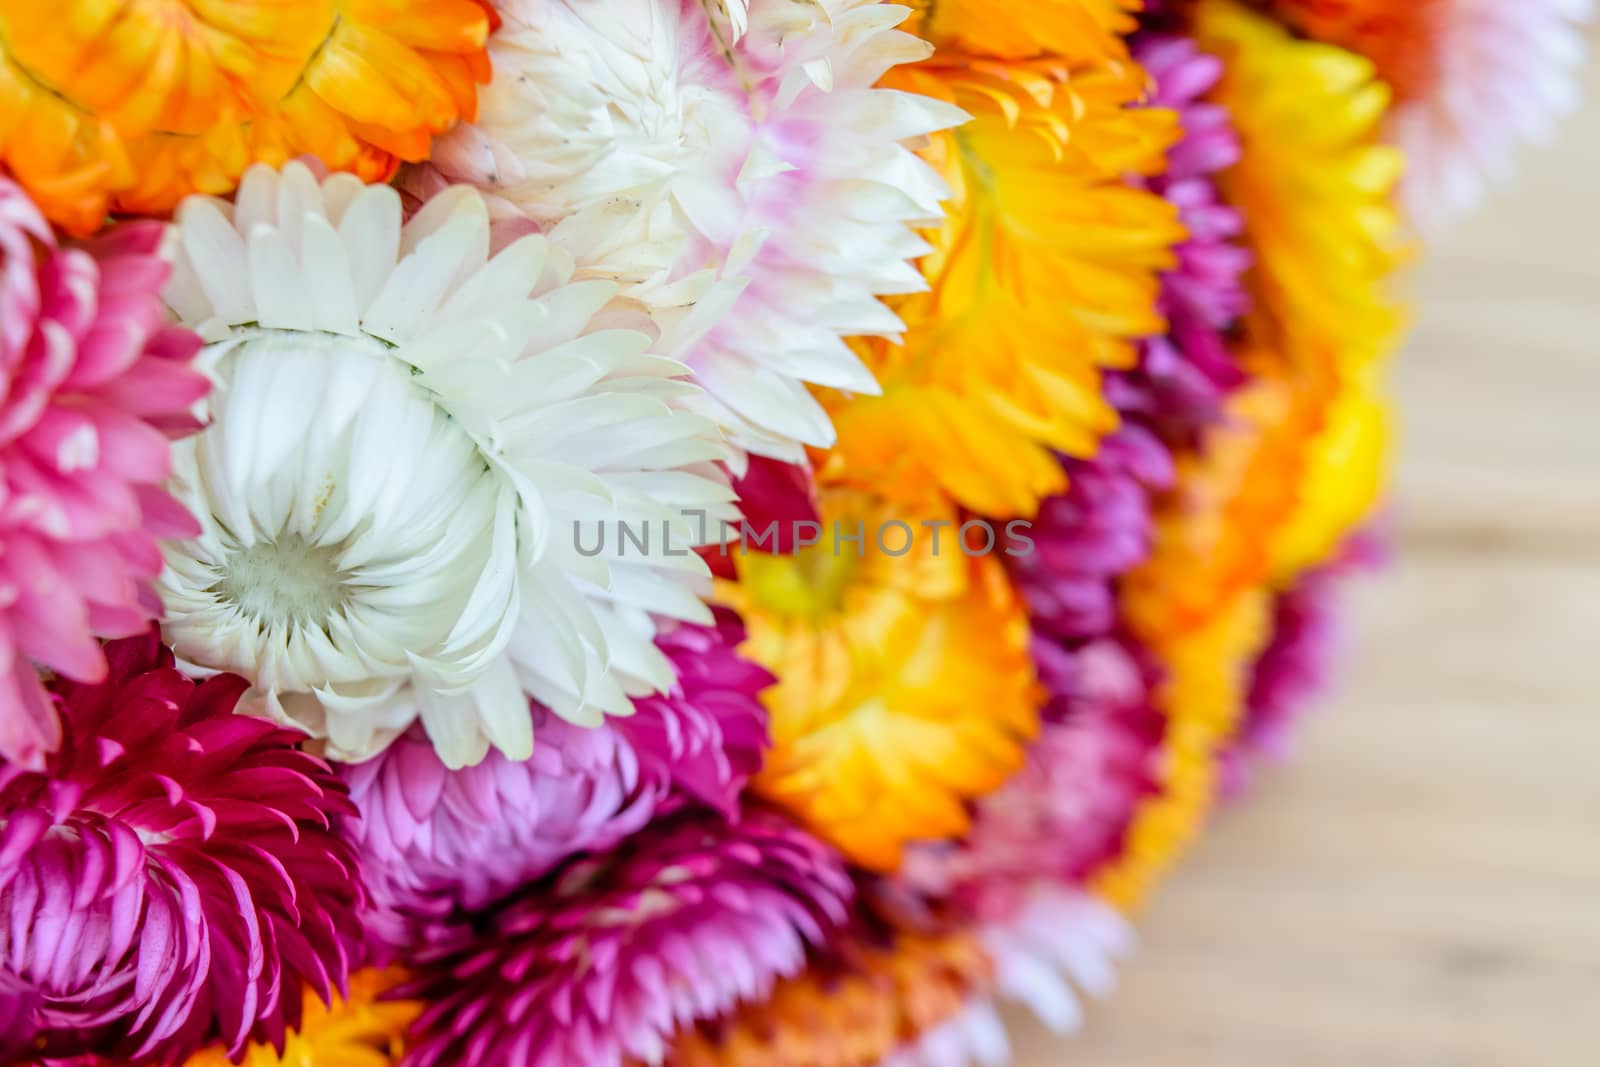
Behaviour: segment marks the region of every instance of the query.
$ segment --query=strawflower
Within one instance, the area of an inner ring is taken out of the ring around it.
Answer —
[[[91,0],[55,4],[7,0],[0,10],[0,157],[56,223],[81,234],[100,227],[108,211],[165,214],[190,192],[226,194],[255,160],[277,165],[304,152],[371,182],[390,178],[400,161],[426,159],[432,137],[475,111],[476,83],[489,75],[483,48],[492,21],[485,4],[466,0],[280,0],[270,5],[237,0],[171,0],[106,6]]]
[[[830,396],[840,443],[819,462],[819,479],[884,492],[917,506],[946,494],[974,512],[1001,518],[1031,517],[1044,497],[1060,492],[1067,482],[1055,453],[1087,456],[1118,427],[1118,416],[1104,390],[1105,373],[1132,368],[1138,357],[1137,339],[1161,333],[1159,272],[1174,265],[1173,248],[1184,236],[1174,207],[1155,193],[1129,184],[1129,175],[1153,175],[1165,166],[1165,149],[1178,137],[1177,116],[1169,110],[1133,106],[1143,98],[1147,77],[1135,63],[1078,66],[1053,58],[1002,63],[942,54],[895,77],[895,83],[923,93],[943,94],[975,117],[971,123],[935,138],[925,153],[956,192],[947,219],[928,235],[935,249],[920,264],[930,289],[892,303],[908,325],[902,344],[871,337],[856,343],[884,389],[881,398]]]
[[[1062,465],[1069,479],[1067,491],[1045,499],[1028,532],[1035,549],[1026,555],[1006,559],[1007,568],[1027,607],[1036,640],[1070,643],[1109,635],[1117,625],[1116,581],[1150,554],[1153,535],[1152,506],[1155,495],[1170,488],[1176,478],[1172,456],[1160,440],[1144,427],[1131,422],[1105,441],[1092,460],[1065,459]]]
[[[1257,765],[1284,758],[1292,741],[1296,725],[1313,702],[1325,696],[1331,687],[1342,636],[1340,609],[1344,589],[1359,570],[1379,565],[1385,552],[1379,534],[1364,532],[1353,535],[1332,559],[1301,574],[1291,586],[1279,593],[1273,607],[1271,639],[1252,667],[1245,717],[1223,754],[1223,790],[1230,798],[1242,796]]]
[[[425,736],[414,730],[373,759],[343,769],[362,818],[348,822],[345,830],[356,845],[373,906],[366,916],[367,929],[378,944],[401,954],[436,921],[457,911],[482,909],[546,873],[577,852],[608,852],[654,819],[693,801],[735,816],[740,789],[759,765],[766,738],[766,716],[756,696],[772,677],[732,651],[743,633],[726,619],[723,630],[683,625],[657,639],[673,662],[678,678],[669,692],[638,699],[635,714],[592,728],[573,726],[535,706],[537,742],[530,760],[513,761],[496,752],[475,766],[452,771],[442,763]]]
[[[1195,15],[1199,48],[1222,59],[1225,72],[1212,97],[1231,116],[1242,147],[1238,162],[1219,179],[1224,199],[1243,215],[1252,263],[1252,308],[1247,330],[1253,343],[1270,348],[1268,358],[1302,375],[1346,374],[1384,358],[1394,347],[1403,318],[1385,284],[1404,251],[1392,195],[1404,167],[1402,153],[1380,143],[1380,125],[1392,98],[1370,60],[1331,45],[1298,39],[1281,26],[1228,0],[1201,0]],[[1240,356],[1249,371],[1259,372],[1248,351]]]
[[[995,554],[968,556],[957,529],[961,518],[951,509],[905,514],[878,498],[848,489],[825,488],[820,502],[824,529],[832,534],[817,544],[787,555],[737,554],[738,582],[718,582],[718,596],[744,617],[750,636],[740,651],[773,672],[779,681],[762,695],[771,715],[773,747],[752,786],[761,796],[789,810],[855,862],[876,870],[893,870],[906,843],[959,836],[969,824],[965,802],[997,787],[1023,763],[1025,746],[1038,730],[1038,693],[1027,649],[1027,620]],[[839,538],[860,533],[858,544]]]
[[[1242,278],[1251,258],[1239,242],[1243,224],[1239,211],[1221,199],[1216,177],[1238,162],[1242,150],[1227,110],[1207,98],[1224,72],[1221,62],[1184,37],[1150,34],[1135,38],[1133,53],[1155,82],[1149,105],[1176,110],[1184,136],[1167,151],[1167,169],[1143,183],[1175,206],[1188,237],[1174,249],[1176,264],[1162,275],[1158,308],[1168,323],[1165,332],[1142,340],[1138,368],[1109,379],[1106,392],[1119,411],[1148,421],[1171,441],[1190,441],[1198,430],[1218,419],[1223,398],[1245,378],[1228,346],[1228,335],[1250,303]]]
[[[208,429],[179,452],[177,495],[202,521],[200,537],[167,547],[165,630],[181,657],[205,669],[238,671],[254,683],[247,707],[311,732],[337,760],[367,759],[419,721],[448,767],[478,763],[492,747],[519,761],[533,752],[529,696],[581,726],[629,713],[634,699],[672,686],[672,661],[652,642],[660,618],[712,621],[696,590],[708,577],[691,512],[731,518],[730,490],[718,463],[729,455],[713,423],[683,406],[699,394],[679,364],[647,353],[648,336],[596,317],[617,291],[608,281],[573,282],[571,259],[537,234],[521,238],[491,257],[488,209],[475,189],[445,190],[402,226],[399,194],[340,174],[321,180],[297,162],[280,172],[252,169],[235,204],[194,197],[179,212],[180,258],[167,300],[209,343],[203,357],[217,376]],[[655,537],[654,550],[626,552],[618,524]]]
[[[50,1056],[92,1052],[139,1062],[168,1062],[215,1040],[236,1058],[252,1038],[279,1047],[301,1019],[304,990],[325,1000],[344,987],[362,896],[353,853],[333,830],[333,820],[355,813],[343,786],[326,764],[296,747],[300,735],[260,719],[232,714],[244,680],[224,674],[197,684],[174,669],[172,656],[151,633],[109,645],[110,676],[98,686],[57,680],[51,691],[63,724],[63,743],[40,771],[0,763],[0,928],[11,932],[0,944],[0,1017],[22,1022],[21,1033],[8,1026],[5,1038]]]
[[[471,921],[443,923],[413,960],[416,978],[399,991],[430,1002],[413,1029],[405,1067],[499,1067],[510,1062],[535,1067],[620,1067],[628,1059],[660,1064],[673,1033],[769,995],[775,980],[802,970],[808,945],[820,945],[845,918],[853,887],[837,855],[772,811],[749,809],[732,825],[713,813],[693,810],[654,825],[611,854],[578,860]]]
[[[38,210],[18,185],[0,176],[0,757],[37,771],[60,742],[60,728],[34,665],[82,682],[102,681],[108,669],[96,637],[126,637],[142,632],[159,608],[149,586],[162,569],[156,539],[194,534],[196,524],[160,487],[171,469],[170,438],[199,428],[187,409],[207,391],[206,379],[189,366],[200,342],[191,332],[168,325],[158,293],[170,269],[159,253],[163,228],[151,222],[123,226],[82,247],[60,246]]]
[[[1587,48],[1583,27],[1596,8],[1590,0],[1270,0],[1263,5],[1300,31],[1371,57],[1381,78],[1395,93],[1395,107],[1386,121],[1387,134],[1404,150],[1408,166],[1400,191],[1409,217],[1427,232],[1435,232],[1477,204],[1488,182],[1506,177],[1516,150],[1525,142],[1548,142],[1559,120],[1577,107],[1581,95],[1577,75]]]
[[[804,445],[825,446],[834,439],[827,416],[805,383],[874,392],[873,378],[841,338],[859,333],[898,337],[903,325],[876,297],[917,290],[925,284],[909,262],[928,247],[909,227],[936,222],[946,186],[901,143],[962,121],[962,113],[940,100],[874,87],[887,70],[927,56],[927,44],[894,28],[906,9],[869,0],[744,0],[731,4],[684,0],[502,0],[503,26],[490,45],[497,75],[485,92],[481,116],[442,142],[433,166],[447,178],[483,187],[500,217],[528,219],[576,257],[580,277],[616,279],[627,297],[642,303],[715,400],[715,413],[738,445],[759,454],[800,462]]]

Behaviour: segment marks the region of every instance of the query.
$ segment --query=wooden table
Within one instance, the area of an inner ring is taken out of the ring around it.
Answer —
[[[1418,328],[1394,380],[1406,431],[1395,481],[1399,512],[1396,567],[1355,593],[1350,673],[1330,712],[1309,725],[1296,763],[1265,776],[1249,804],[1224,814],[1142,919],[1142,952],[1127,966],[1118,996],[1093,1010],[1086,1033],[1065,1042],[1019,1020],[1019,1061],[1026,1067],[1584,1067],[1600,1064],[1600,70],[1591,69],[1589,110],[1566,126],[1562,144],[1526,158],[1519,182],[1437,248],[1415,277]]]

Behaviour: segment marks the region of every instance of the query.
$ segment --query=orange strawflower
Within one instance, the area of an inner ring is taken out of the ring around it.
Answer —
[[[1027,4],[1011,0],[911,0],[915,15],[908,28],[941,48],[964,51],[974,55],[1008,59],[1025,59],[1048,55],[1089,62],[1127,59],[1126,38],[1138,28],[1136,13],[1144,7],[1142,0],[1033,0]]]
[[[237,1067],[392,1067],[401,1060],[405,1032],[424,1007],[420,1002],[382,999],[384,994],[403,980],[404,973],[394,968],[358,970],[349,978],[349,995],[327,1006],[312,993],[305,994],[305,1010],[300,1030],[289,1033],[282,1054],[265,1045],[252,1044]],[[184,1067],[234,1067],[222,1050],[208,1050],[189,1058]]]
[[[227,193],[252,161],[277,165],[298,154],[312,154],[333,169],[353,171],[366,182],[387,180],[401,161],[426,159],[432,137],[475,113],[476,85],[489,77],[485,46],[491,15],[478,0],[141,0],[113,5],[89,0],[0,0],[0,159],[53,221],[76,233],[92,232],[109,212],[164,214],[189,192]]]
[[[766,1002],[747,1006],[726,1019],[680,1036],[665,1062],[670,1067],[875,1067],[898,1048],[961,1012],[973,995],[988,988],[991,962],[974,937],[962,935],[930,936],[902,934],[882,946],[859,942],[838,946],[843,964],[816,968],[781,983]]]
[[[1054,452],[1088,455],[1117,426],[1117,415],[1101,393],[1101,371],[1133,365],[1136,339],[1164,329],[1155,306],[1159,274],[1183,234],[1171,205],[1153,193],[1128,186],[1126,175],[1157,172],[1178,129],[1174,112],[1136,107],[1147,86],[1143,71],[1131,63],[1080,67],[1058,59],[998,63],[945,54],[898,77],[903,88],[944,96],[973,115],[971,123],[936,137],[926,153],[954,190],[944,225],[926,235],[934,249],[920,264],[931,289],[894,303],[908,327],[902,345],[870,338],[857,347],[882,384],[883,396],[830,402],[840,444],[822,460],[822,477],[862,486],[887,485],[902,499],[925,500],[947,493],[965,507],[994,517],[1032,516],[1042,498],[1062,490],[1065,478]]]
[[[1166,671],[1155,701],[1168,721],[1163,741],[1159,791],[1141,804],[1130,825],[1122,852],[1093,876],[1092,889],[1125,910],[1139,905],[1203,826],[1215,793],[1218,749],[1235,732],[1246,701],[1249,668],[1269,641],[1272,598],[1264,586],[1252,586],[1231,597],[1199,624],[1174,632],[1141,634]]]
[[[780,681],[761,695],[771,715],[772,749],[752,786],[758,794],[787,809],[850,858],[869,869],[894,870],[907,842],[955,837],[968,829],[967,801],[995,789],[1023,763],[1025,743],[1037,733],[1039,695],[1028,653],[1026,617],[1000,562],[1000,540],[991,554],[969,558],[957,542],[959,517],[950,507],[910,513],[862,492],[832,487],[822,492],[822,543],[786,555],[736,554],[739,581],[719,584],[718,597],[741,612],[749,633],[741,652],[773,672]],[[834,537],[863,529],[863,547]]]

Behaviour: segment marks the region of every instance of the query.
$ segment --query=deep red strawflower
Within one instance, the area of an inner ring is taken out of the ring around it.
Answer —
[[[808,529],[820,529],[820,507],[812,470],[807,465],[787,463],[761,456],[750,455],[745,473],[732,484],[738,497],[741,529],[731,528],[713,532],[720,535],[699,550],[716,577],[732,581],[739,579],[734,557],[739,552],[794,553],[800,549],[799,540]]]

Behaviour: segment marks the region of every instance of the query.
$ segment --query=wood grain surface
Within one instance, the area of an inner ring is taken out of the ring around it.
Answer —
[[[1028,1067],[1584,1067],[1600,1064],[1600,71],[1590,68],[1588,109],[1564,128],[1562,142],[1525,159],[1517,183],[1430,252],[1414,280],[1417,330],[1394,378],[1405,430],[1396,476],[1397,559],[1391,571],[1355,590],[1346,682],[1326,713],[1308,725],[1295,763],[1265,775],[1247,805],[1225,812],[1142,918],[1141,951],[1126,967],[1117,997],[1092,1009],[1087,1032],[1063,1041],[1018,1018],[1019,1063]]]

